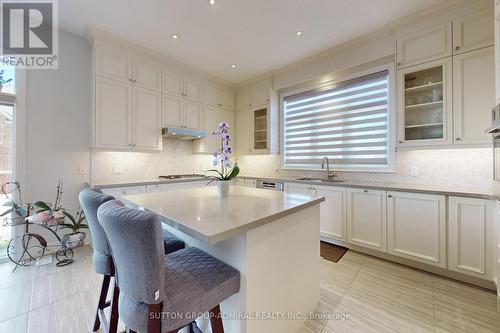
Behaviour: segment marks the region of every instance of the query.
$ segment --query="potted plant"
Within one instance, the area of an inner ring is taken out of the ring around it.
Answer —
[[[75,217],[67,211],[64,211],[64,215],[70,220],[70,223],[59,223],[62,229],[66,228],[71,230],[71,233],[63,236],[62,240],[62,244],[69,248],[74,248],[83,245],[86,234],[80,231],[82,229],[88,229],[88,225],[84,223],[85,217],[83,210],[79,210]]]
[[[12,81],[12,78],[8,79],[4,79],[4,72],[5,72],[4,70],[0,70],[0,92],[2,91],[3,87],[3,85],[7,83]]]
[[[61,203],[62,191],[62,183],[59,179],[59,181],[56,192],[56,197],[54,203],[52,204],[42,201],[37,201],[32,205],[37,208],[37,209],[34,215],[28,217],[27,221],[31,223],[35,223],[42,224],[49,227],[56,226],[61,223],[62,223],[65,217],[65,211]]]
[[[229,125],[222,121],[218,126],[211,134],[220,138],[220,147],[213,152],[213,166],[220,166],[220,170],[213,169],[207,171],[216,172],[219,176],[212,176],[212,181],[217,181],[217,189],[219,197],[226,197],[229,195],[230,181],[237,176],[240,170],[235,161],[234,165],[231,160],[232,150],[230,144],[231,138],[229,134]]]

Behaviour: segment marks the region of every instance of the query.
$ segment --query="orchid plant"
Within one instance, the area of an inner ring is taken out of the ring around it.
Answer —
[[[213,169],[208,171],[216,172],[219,176],[212,176],[212,180],[224,181],[228,181],[236,177],[240,171],[238,166],[236,162],[233,163],[231,159],[232,149],[230,145],[231,137],[228,132],[230,128],[229,123],[221,122],[215,130],[211,134],[220,138],[220,146],[214,151],[213,156],[213,166],[215,167],[219,166],[221,170]]]

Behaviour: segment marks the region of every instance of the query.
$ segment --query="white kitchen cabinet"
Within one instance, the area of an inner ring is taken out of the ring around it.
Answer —
[[[493,211],[494,207],[492,201],[472,198],[456,197],[449,197],[449,269],[455,271],[481,278],[490,280],[493,278],[494,262]]]
[[[178,127],[196,129],[201,129],[201,123],[202,111],[200,103],[190,101],[183,98],[170,95],[163,95],[163,106],[162,119],[163,127]]]
[[[244,179],[240,178],[236,178],[234,179],[233,180],[233,185],[238,186],[244,187],[245,186],[245,182]]]
[[[210,83],[205,83],[203,87],[203,103],[209,106],[223,109],[233,111],[235,106],[234,94],[230,92],[226,89],[222,88]]]
[[[146,192],[146,188],[143,184],[139,186],[126,186],[122,187],[106,188],[102,189],[103,193],[105,193],[113,196],[118,199],[119,198],[126,195],[139,194],[147,193]]]
[[[452,100],[453,96],[452,81],[452,58],[447,58],[416,66],[403,69],[398,71],[398,80],[397,84],[399,93],[398,98],[399,146],[420,146],[452,144]]]
[[[398,68],[404,68],[447,57],[452,55],[452,23],[447,23],[442,25],[436,26],[429,29],[410,34],[397,39],[397,62]]]
[[[131,131],[132,97],[132,84],[100,77],[96,77],[95,86],[95,139],[94,146],[102,148],[129,148],[132,143]]]
[[[161,122],[161,117],[162,109],[161,105],[162,101],[160,92],[142,88],[134,87],[133,90],[133,101],[134,105],[133,110],[133,119],[132,123],[133,135],[133,147],[137,149],[156,150],[160,150],[162,147]]]
[[[238,93],[236,99],[237,109],[240,111],[249,108],[256,107],[260,107],[268,104],[269,102],[270,88],[267,82],[251,88]]]
[[[191,101],[201,103],[202,97],[202,86],[201,79],[196,78],[168,71],[163,71],[163,93],[178,97],[184,98]]]
[[[446,203],[445,196],[402,192],[395,192],[389,191],[387,194],[387,223],[388,253],[405,258],[444,268],[446,268]]]
[[[154,90],[160,92],[161,90],[162,79],[161,74],[162,72],[161,67],[145,62],[140,60],[134,59],[133,64],[133,81],[134,85],[144,88]]]
[[[192,129],[200,129],[201,125],[202,107],[200,103],[190,101],[186,100],[185,102],[184,100],[184,110],[185,116],[184,123],[184,127]]]
[[[163,100],[162,109],[163,107],[162,122],[164,127],[179,127],[183,126],[184,122],[184,101],[181,97],[177,97],[172,95],[163,95]]]
[[[237,94],[236,99],[237,109],[238,111],[250,108],[251,107],[252,99],[252,94],[251,90],[246,90],[248,91],[244,91]]]
[[[245,187],[249,187],[256,188],[256,180],[254,179],[245,179],[244,181]]]
[[[181,75],[174,73],[169,72],[164,70],[163,75],[163,93],[164,93],[178,97],[183,97],[184,89],[184,83],[183,78]]]
[[[321,203],[320,220],[320,228],[321,236],[332,239],[336,239],[344,241],[347,241],[347,230],[346,205],[346,188],[327,186],[321,186],[313,185],[311,191],[312,194],[319,197],[323,196],[325,197],[325,201]]]
[[[454,91],[453,95],[454,99],[453,103],[454,113],[454,135],[456,144],[487,144],[491,143],[491,135],[484,132],[491,124],[491,109],[495,103],[495,63],[494,46],[489,47],[457,55],[453,57],[453,78],[454,82],[453,87]]]
[[[205,181],[182,182],[172,183],[168,183],[156,184],[146,185],[146,192],[149,193],[165,192],[167,191],[183,189],[194,188],[200,188],[206,186],[206,185],[208,181],[204,180]]]
[[[253,137],[252,139],[253,123],[253,112],[250,108],[236,113],[236,152],[239,154],[250,154],[252,151],[252,145]]]
[[[457,19],[453,21],[453,50],[454,54],[458,54],[494,45],[494,22],[495,22],[493,9],[489,9]]]
[[[99,47],[95,47],[95,74],[108,78],[126,82],[130,82],[133,76],[132,71],[132,58],[125,53],[110,49]]]
[[[387,250],[386,243],[387,226],[386,215],[386,191],[367,189],[347,189],[347,232],[348,242],[360,246],[384,252]]]

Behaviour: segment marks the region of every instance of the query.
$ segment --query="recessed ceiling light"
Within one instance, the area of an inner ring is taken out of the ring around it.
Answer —
[[[176,34],[173,34],[172,37],[173,39],[177,39],[180,37]]]
[[[297,31],[296,34],[298,36],[300,36],[304,33],[301,31]]]
[[[209,0],[209,5],[214,6],[215,4],[215,0]]]
[[[232,64],[231,67],[232,68],[234,69],[238,67],[237,66],[236,64]]]

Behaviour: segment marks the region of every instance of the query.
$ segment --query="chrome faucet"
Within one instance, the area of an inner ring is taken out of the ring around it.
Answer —
[[[335,175],[334,171],[330,171],[329,160],[327,156],[325,156],[324,158],[323,156],[322,164],[321,168],[324,169],[325,159],[326,161],[327,169],[327,173],[328,179],[334,178],[335,176]]]

